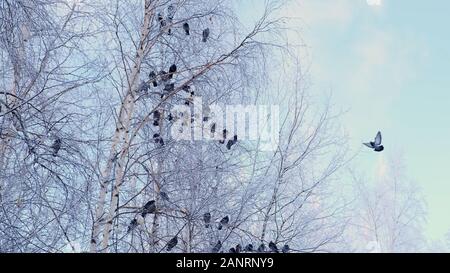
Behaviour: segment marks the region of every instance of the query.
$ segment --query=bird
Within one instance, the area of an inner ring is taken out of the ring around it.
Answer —
[[[265,246],[266,245],[262,244],[258,247],[257,252],[265,252]]]
[[[156,132],[153,136],[153,138],[155,142],[155,143],[159,143],[159,141],[160,135],[157,133]]]
[[[222,246],[222,242],[219,240],[215,246],[213,247],[212,252],[213,253],[218,253]]]
[[[61,144],[62,142],[60,138],[56,138],[53,143],[51,147],[51,148],[53,151],[52,153],[53,157],[56,157],[61,147]]]
[[[222,227],[227,225],[229,222],[229,216],[224,216],[226,217],[223,217],[219,223],[218,230],[222,230]]]
[[[146,203],[142,209],[142,214],[141,214],[144,219],[147,214],[151,214],[156,212],[156,207],[155,200],[150,200],[150,201]]]
[[[152,82],[153,86],[156,87],[158,86],[158,84],[156,80],[157,75],[156,74],[154,71],[151,71],[149,74],[149,78]]]
[[[135,229],[138,225],[138,223],[137,219],[133,219],[130,223],[128,227],[127,232],[128,233]]]
[[[188,23],[187,22],[183,24],[183,28],[185,32],[185,33],[188,37],[190,34],[190,27]]]
[[[177,66],[174,64],[172,64],[169,68],[169,79],[172,79],[173,78],[173,74],[175,74],[177,70]]]
[[[176,11],[174,6],[173,5],[169,5],[167,9],[168,17],[168,18],[171,23],[173,19]]]
[[[245,248],[245,251],[248,252],[253,252],[253,245],[252,244],[248,244]]]
[[[160,28],[164,28],[166,25],[167,24],[165,20],[164,19],[164,18],[161,13],[158,13],[157,17],[159,22],[160,22]]]
[[[170,77],[166,71],[163,70],[159,72],[159,76],[160,76],[162,81],[165,82],[169,81],[170,79]]]
[[[210,32],[209,28],[207,28],[203,30],[202,36],[202,40],[203,42],[207,42],[207,40],[209,36]]]
[[[203,214],[203,219],[205,224],[205,228],[209,228],[210,227],[211,215],[209,212],[207,212]]]
[[[235,248],[236,252],[236,253],[240,253],[242,250],[242,248],[240,244],[238,244],[238,246],[237,244]]]
[[[177,236],[173,237],[167,244],[167,251],[171,251],[177,244],[178,243],[178,239]]]
[[[279,252],[278,248],[274,242],[270,241],[269,243],[269,247],[273,252],[277,253]]]
[[[172,113],[169,113],[168,118],[169,121],[172,121],[174,119]]]
[[[188,93],[190,92],[191,87],[188,85],[183,85],[182,90]]]
[[[219,142],[220,144],[224,144],[227,137],[227,130],[225,129],[223,129],[223,140],[220,140]]]
[[[379,131],[376,136],[374,141],[372,143],[372,141],[368,143],[362,143],[366,146],[372,149],[376,152],[380,152],[384,150],[384,146],[382,144],[381,146],[382,140],[382,136],[380,131]]]
[[[175,87],[174,83],[169,83],[171,84],[166,84],[164,88],[164,91],[169,92],[167,93],[173,92]]]
[[[237,135],[235,135],[232,140],[229,140],[226,147],[227,147],[228,150],[231,150],[231,147],[235,144],[237,143]]]
[[[161,191],[160,194],[161,198],[166,201],[169,201],[170,200],[168,194],[165,192]]]
[[[285,244],[282,249],[282,253],[287,253],[291,250],[290,249],[289,245]]]
[[[154,121],[153,124],[155,126],[159,126],[159,122],[161,115],[159,111],[157,110],[153,112],[153,117]]]
[[[211,133],[214,134],[216,130],[216,123],[213,123],[211,127]]]
[[[233,247],[229,249],[229,253],[236,253],[235,247],[234,249]]]

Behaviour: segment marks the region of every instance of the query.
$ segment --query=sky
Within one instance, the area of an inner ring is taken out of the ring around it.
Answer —
[[[441,239],[450,229],[450,144],[450,77],[449,73],[450,57],[450,40],[448,36],[450,1],[446,0],[425,1],[421,0],[290,0],[282,14],[291,18],[290,27],[299,31],[302,40],[306,45],[308,72],[312,86],[309,91],[325,95],[331,92],[334,106],[346,111],[341,120],[348,134],[351,148],[358,153],[357,159],[369,174],[375,175],[377,167],[389,157],[402,156],[406,169],[407,176],[417,182],[422,189],[428,205],[428,221],[425,233],[429,239]],[[249,22],[260,13],[264,1],[258,0],[238,1],[243,18]],[[361,142],[373,139],[378,130],[382,131],[386,152],[378,154],[363,149]]]

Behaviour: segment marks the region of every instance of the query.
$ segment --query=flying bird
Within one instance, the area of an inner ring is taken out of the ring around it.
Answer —
[[[222,242],[219,240],[215,246],[213,247],[212,252],[213,253],[218,253],[222,246]]]
[[[178,239],[176,235],[175,237],[174,237],[168,242],[167,247],[167,251],[171,251],[177,244],[178,243]]]
[[[155,200],[150,200],[150,201],[146,203],[142,209],[142,214],[141,214],[144,219],[147,214],[151,214],[156,212],[156,207]]]
[[[384,150],[384,146],[380,144],[383,142],[382,141],[382,137],[381,132],[378,132],[376,136],[374,141],[372,143],[372,141],[368,143],[362,143],[366,146],[372,149],[376,152],[380,152]]]
[[[207,213],[204,213],[203,218],[205,224],[205,228],[209,228],[210,227],[211,215],[208,211]]]
[[[184,23],[183,26],[183,30],[184,28],[185,33],[187,36],[190,35],[190,27],[188,23]]]
[[[269,247],[273,252],[277,253],[279,252],[278,248],[274,242],[270,241],[269,243]]]
[[[284,245],[282,249],[282,253],[287,253],[291,250],[290,249],[289,245],[285,244],[287,245]]]
[[[203,30],[202,36],[202,40],[203,42],[207,42],[207,40],[210,34],[210,32],[209,28],[207,28]]]
[[[51,148],[53,151],[52,153],[53,157],[56,157],[61,147],[61,144],[62,142],[60,138],[56,138],[53,143],[51,147]]]
[[[229,222],[229,216],[224,216],[226,217],[223,217],[219,223],[218,230],[222,230],[222,227],[227,225]]]

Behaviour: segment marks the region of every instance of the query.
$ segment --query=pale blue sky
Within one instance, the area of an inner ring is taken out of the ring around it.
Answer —
[[[424,191],[428,205],[428,219],[427,234],[429,238],[437,239],[443,236],[450,228],[450,144],[450,68],[450,39],[448,35],[450,23],[450,1],[446,0],[425,1],[421,0],[382,0],[381,6],[369,6],[366,0],[292,0],[283,14],[290,17],[298,17],[302,20],[292,20],[292,27],[297,28],[307,46],[308,60],[305,61],[311,65],[309,73],[312,83],[311,91],[324,94],[332,90],[334,105],[340,108],[349,110],[344,116],[342,120],[349,133],[351,146],[355,150],[361,149],[361,141],[374,136],[377,130],[382,130],[387,151],[380,155],[362,151],[358,158],[364,166],[380,162],[380,158],[392,156],[396,153],[402,153],[407,168],[408,176],[417,181]],[[249,20],[262,9],[263,0],[240,0],[242,15],[246,15]]]

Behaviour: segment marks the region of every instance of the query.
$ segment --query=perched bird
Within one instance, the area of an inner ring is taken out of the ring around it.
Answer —
[[[161,198],[166,201],[170,201],[168,194],[165,192],[161,191],[160,194]]]
[[[161,13],[158,13],[157,17],[160,24],[160,27],[161,29],[165,27],[167,24],[164,18]]]
[[[188,23],[187,22],[183,24],[183,28],[185,32],[185,33],[187,36],[190,35],[190,27]]]
[[[128,227],[127,232],[128,233],[135,229],[138,225],[138,223],[137,219],[133,219],[130,223]]]
[[[218,253],[222,247],[222,242],[219,240],[215,246],[213,247],[212,252],[213,253]]]
[[[171,251],[177,244],[178,243],[178,239],[177,236],[173,237],[167,244],[167,251]]]
[[[150,200],[150,201],[146,203],[142,209],[142,214],[141,214],[144,219],[147,214],[151,214],[156,212],[156,207],[155,200]]]
[[[211,127],[211,133],[214,134],[216,130],[216,123],[213,123]]]
[[[203,30],[202,36],[202,40],[203,42],[207,42],[207,40],[210,34],[210,32],[209,28],[207,28]]]
[[[266,245],[262,244],[258,247],[257,252],[265,252],[266,247],[264,246]]]
[[[224,144],[227,137],[227,130],[225,129],[223,129],[223,140],[220,140],[219,142],[220,144]]]
[[[273,252],[277,253],[279,252],[278,248],[274,242],[270,241],[269,243],[269,247]]]
[[[170,66],[169,69],[169,73],[168,75],[169,79],[172,79],[174,74],[175,74],[177,70],[177,66],[174,64]]]
[[[52,153],[53,157],[56,157],[61,147],[61,144],[62,142],[60,138],[56,138],[53,143],[51,147],[51,148],[53,151]]]
[[[223,217],[219,223],[218,230],[222,230],[222,227],[227,225],[229,222],[229,216],[224,216],[226,217]]]
[[[168,17],[168,18],[171,23],[173,19],[175,15],[175,13],[176,11],[174,6],[173,5],[169,5],[167,9]]]
[[[161,117],[161,113],[157,110],[153,112],[153,121],[154,119],[153,125],[155,126],[159,126],[159,122]]]
[[[209,212],[203,214],[203,219],[205,224],[205,228],[209,228],[210,227],[211,215]]]
[[[372,141],[368,143],[362,143],[366,146],[372,149],[374,149],[375,152],[380,152],[384,150],[384,146],[380,144],[383,142],[382,141],[382,137],[381,132],[378,132],[376,136],[374,141],[372,143]]]
[[[231,147],[235,144],[237,143],[237,135],[235,135],[232,140],[229,140],[226,147],[227,147],[228,150],[231,150]]]
[[[164,92],[165,91],[169,93],[174,91],[175,87],[174,83],[169,83],[171,84],[166,84],[164,88]]]
[[[290,249],[289,245],[285,244],[287,245],[284,245],[282,249],[282,253],[287,253],[291,250]]]
[[[235,247],[234,249],[233,247],[229,249],[229,253],[237,253],[235,249]]]
[[[172,114],[170,113],[169,112],[168,119],[170,121],[172,121],[174,119]]]
[[[242,248],[240,244],[238,244],[238,246],[237,244],[235,248],[236,252],[236,253],[240,253],[242,250]]]
[[[184,85],[182,88],[182,90],[188,93],[190,92],[191,87],[188,85]]]
[[[154,142],[158,144],[158,143],[162,145],[163,147],[164,145],[164,141],[158,133],[155,133],[153,136]]]
[[[170,77],[166,71],[163,70],[159,72],[159,76],[160,76],[162,81],[165,82],[169,81],[170,79]]]
[[[253,252],[253,245],[252,244],[248,244],[245,248],[245,251],[248,252]]]
[[[156,87],[158,86],[158,84],[156,80],[157,75],[156,74],[154,71],[151,71],[149,74],[149,78],[152,82],[153,86]]]

